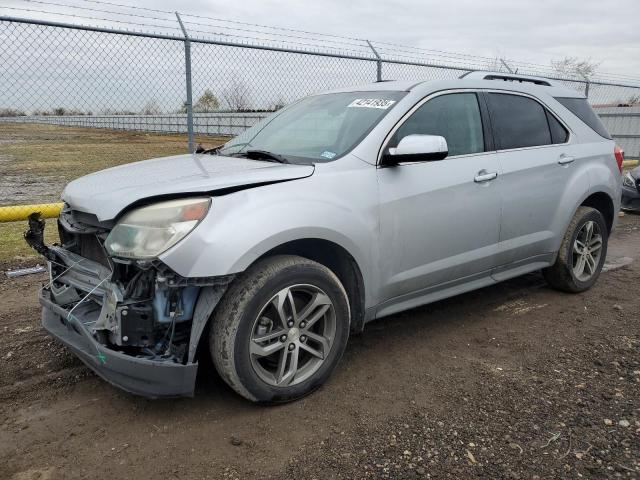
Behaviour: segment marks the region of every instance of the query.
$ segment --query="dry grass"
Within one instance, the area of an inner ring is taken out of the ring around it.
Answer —
[[[166,135],[96,129],[27,124],[3,124],[0,128],[0,205],[13,205],[31,203],[57,202],[62,189],[66,183],[80,176],[106,168],[135,161],[178,154],[186,152],[186,135]],[[0,261],[4,262],[23,257],[36,256],[22,240],[22,233],[26,228],[26,222],[0,224]],[[197,137],[197,141],[209,148],[226,141],[229,137]],[[56,241],[55,221],[48,220],[47,241]]]
[[[0,223],[0,263],[9,262],[16,262],[20,263],[24,260],[34,259],[38,258],[38,254],[27,246],[23,238],[23,234],[27,229],[27,221],[22,222]],[[58,242],[58,237],[55,220],[51,219],[47,223],[45,231],[45,241],[49,244]]]
[[[51,125],[8,124],[2,126],[0,141],[2,148],[2,155],[9,158],[3,162],[3,172],[9,174],[54,175],[58,177],[62,176],[69,181],[80,176],[109,167],[146,159],[177,154],[186,153],[186,135],[164,135],[135,132],[55,126]],[[229,137],[203,137],[195,139],[209,146],[225,142]]]

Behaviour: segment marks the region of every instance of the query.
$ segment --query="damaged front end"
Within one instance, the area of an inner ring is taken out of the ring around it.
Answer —
[[[43,307],[43,327],[67,345],[95,372],[113,384],[130,392],[150,397],[193,395],[197,370],[196,351],[201,335],[212,312],[231,280],[231,276],[204,278],[183,278],[158,260],[138,260],[109,257],[103,245],[113,225],[99,222],[95,216],[64,207],[58,222],[61,245],[46,246],[43,240],[44,222],[37,213],[29,216],[29,229],[25,234],[26,241],[48,260],[50,280],[40,290],[40,302]]]

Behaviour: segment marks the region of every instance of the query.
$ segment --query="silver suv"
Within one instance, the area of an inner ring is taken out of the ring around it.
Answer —
[[[49,260],[51,280],[40,290],[44,328],[64,343],[101,377],[127,391],[151,397],[193,395],[199,356],[210,354],[221,377],[239,394],[255,402],[286,402],[314,391],[329,377],[344,352],[350,332],[360,332],[369,321],[541,269],[550,286],[568,292],[582,292],[593,285],[600,273],[620,205],[622,156],[582,94],[540,78],[475,71],[460,79],[424,82],[386,82],[310,96],[284,108],[221,147],[192,154],[155,159],[104,170],[70,182],[63,194],[64,208],[59,219],[60,245],[46,246],[42,240],[43,221],[34,214],[25,238]]]

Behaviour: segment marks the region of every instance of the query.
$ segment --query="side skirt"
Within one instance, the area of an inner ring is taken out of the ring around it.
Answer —
[[[390,299],[374,307],[367,309],[365,318],[365,322],[380,318],[447,298],[471,291],[494,284],[548,267],[554,263],[557,253],[553,252],[539,255],[498,267],[491,270],[438,285]]]

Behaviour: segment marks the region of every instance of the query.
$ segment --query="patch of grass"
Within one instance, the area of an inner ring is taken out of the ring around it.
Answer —
[[[31,259],[35,260],[41,258],[38,254],[27,245],[23,237],[23,233],[27,230],[28,226],[26,221],[18,222],[0,223],[0,263],[19,260],[24,260]],[[48,245],[59,241],[55,219],[48,219],[45,230],[45,241]]]
[[[187,135],[167,135],[110,130],[31,124],[2,124],[0,131],[0,204],[15,205],[30,203],[57,202],[63,186],[71,180],[98,170],[135,161],[187,153]],[[27,227],[25,222],[0,223],[0,262],[38,258],[36,253],[25,244],[22,235]],[[208,148],[216,146],[227,141],[229,137],[201,137],[195,137],[197,142]],[[55,219],[48,219],[45,239],[47,243],[58,242]]]
[[[2,126],[2,155],[8,157],[2,163],[2,170],[4,174],[22,175],[63,177],[67,181],[106,168],[135,161],[186,153],[187,149],[187,135],[164,135],[147,133],[31,124],[7,124]],[[209,147],[224,143],[230,137],[197,137],[195,142],[200,142]]]

